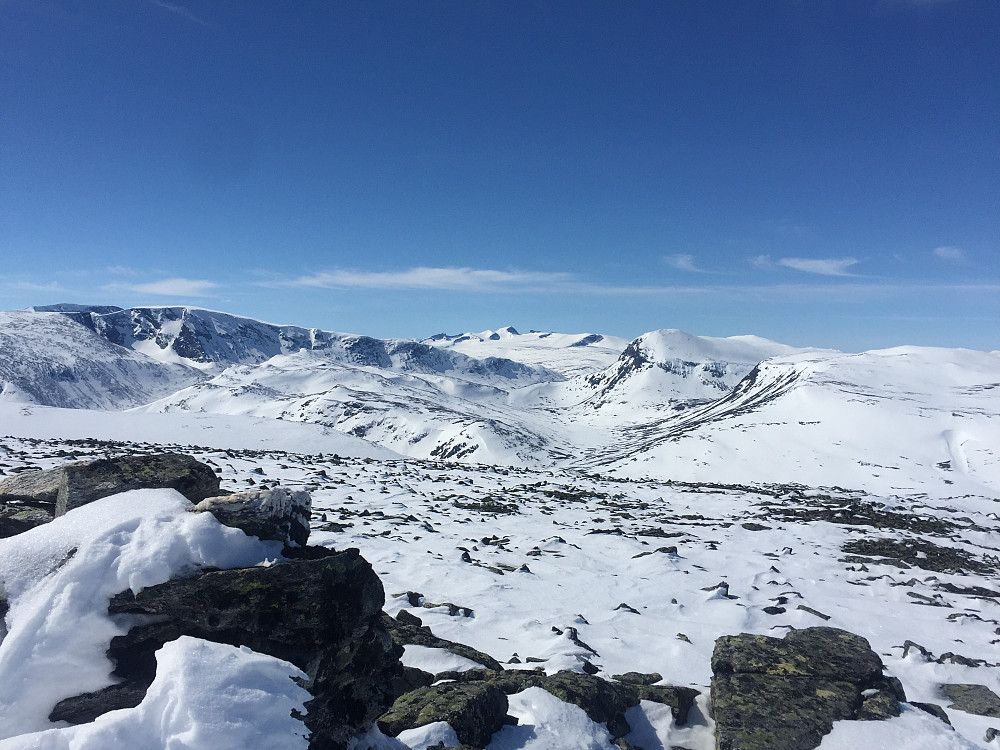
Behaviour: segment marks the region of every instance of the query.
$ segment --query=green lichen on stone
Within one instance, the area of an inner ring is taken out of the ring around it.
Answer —
[[[953,703],[948,707],[972,714],[996,718],[1000,718],[1000,697],[986,686],[977,684],[943,684],[939,688]]]

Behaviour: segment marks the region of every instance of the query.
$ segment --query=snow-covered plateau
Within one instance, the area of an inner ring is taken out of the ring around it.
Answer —
[[[752,336],[709,339],[668,328],[628,341],[598,334],[519,333],[511,329],[393,341],[268,323],[192,308],[119,308],[58,305],[0,313],[0,479],[77,460],[169,450],[194,456],[214,468],[226,490],[304,488],[312,494],[311,545],[359,549],[382,581],[388,615],[417,614],[436,636],[477,649],[513,670],[591,670],[605,678],[630,672],[659,673],[660,684],[695,688],[700,693],[685,725],[661,704],[643,700],[626,714],[630,730],[617,748],[711,750],[718,742],[710,696],[713,648],[722,636],[750,633],[781,637],[794,628],[833,627],[864,637],[906,693],[901,714],[883,721],[838,721],[817,747],[828,750],[876,747],[1000,749],[1000,713],[982,715],[952,704],[941,685],[981,685],[1000,695],[1000,352],[903,347],[860,353],[795,348]],[[0,644],[0,748],[305,748],[309,743],[297,718],[310,695],[289,678],[302,675],[295,665],[254,651],[184,636],[157,651],[157,675],[141,703],[74,726],[47,718],[56,702],[113,683],[107,643],[134,623],[107,614],[108,599],[124,589],[140,590],[199,569],[268,565],[283,553],[277,546],[187,511],[174,490],[140,490],[99,500],[0,543],[0,593],[9,602]],[[537,686],[508,696],[513,723],[492,734],[487,750],[615,748],[607,726]],[[355,750],[410,750],[458,744],[452,727],[438,722],[386,737],[376,727],[354,741]],[[433,673],[479,668],[477,663],[438,648],[407,646],[402,663]],[[943,707],[950,724],[913,705]]]

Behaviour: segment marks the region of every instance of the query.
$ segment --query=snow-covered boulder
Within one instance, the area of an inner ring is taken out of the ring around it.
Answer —
[[[311,496],[307,491],[275,487],[270,489],[238,493],[207,498],[190,509],[194,512],[209,512],[225,525],[241,529],[249,535],[265,540],[276,540],[303,546],[308,542],[311,507]]]

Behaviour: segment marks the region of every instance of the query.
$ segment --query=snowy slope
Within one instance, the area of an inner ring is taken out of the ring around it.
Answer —
[[[508,393],[495,385],[486,385],[481,371],[468,372],[478,361],[453,353],[446,354],[449,362],[457,361],[465,366],[462,375],[397,371],[363,364],[347,364],[319,352],[303,351],[277,356],[258,366],[243,365],[230,367],[214,378],[192,386],[144,407],[147,412],[187,412],[264,417],[312,423],[381,445],[399,453],[416,457],[508,463],[551,461],[566,455],[552,438],[526,424],[519,411],[506,405]],[[491,380],[503,384],[505,380],[495,377]]]
[[[567,378],[591,374],[612,364],[628,343],[626,339],[598,334],[566,334],[533,331],[525,334],[518,333],[512,326],[497,329],[451,336],[443,333],[424,339],[423,343],[458,352],[474,357],[504,357],[526,364],[543,367],[560,373]]]
[[[587,459],[634,476],[651,474],[689,480],[736,481],[775,481],[871,488],[884,492],[925,491],[938,494],[971,490],[1000,492],[1000,354],[957,349],[902,347],[856,354],[803,354],[766,360],[729,394],[716,402],[665,419],[621,430],[615,446],[592,453]]]
[[[13,311],[0,313],[0,401],[31,403],[61,407],[109,410],[127,408],[148,402],[198,381],[204,377],[200,371],[187,365],[163,363],[137,352],[117,346],[65,315],[40,312]]]

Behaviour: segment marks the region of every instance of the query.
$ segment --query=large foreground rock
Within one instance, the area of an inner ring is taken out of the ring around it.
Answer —
[[[189,456],[175,453],[165,453],[152,455],[126,456],[70,464],[53,470],[61,472],[59,490],[55,507],[55,516],[60,516],[72,509],[111,495],[130,490],[168,488],[175,489],[194,503],[219,493],[219,479],[211,467]]]
[[[44,513],[50,518],[64,515],[67,511],[105,497],[130,490],[168,488],[176,489],[194,504],[219,493],[220,480],[211,467],[189,456],[175,453],[126,456],[71,463],[48,470],[24,472],[0,482],[0,503],[14,510],[0,515],[15,522],[10,529],[16,533],[43,522]],[[13,517],[15,513],[25,513],[29,508],[38,511],[31,515],[25,528],[17,526],[23,519]]]
[[[223,524],[241,529],[250,536],[256,536],[262,539],[283,541],[303,546],[307,543],[310,530],[311,496],[305,491],[276,487],[271,489],[210,497],[200,502],[192,508],[193,512],[210,512]]]
[[[718,638],[712,658],[712,699],[718,750],[811,750],[820,744],[823,736],[831,731],[834,721],[848,719],[879,719],[899,715],[899,701],[906,699],[897,680],[883,678],[883,664],[864,638],[836,628],[818,627],[791,631],[784,640],[760,635],[743,634]]]
[[[108,654],[116,665],[114,676],[124,681],[105,690],[61,702],[50,717],[54,720],[89,721],[102,712],[138,704],[155,674],[155,651],[165,643],[184,635],[253,649],[291,662],[308,674],[304,686],[312,695],[304,721],[311,733],[311,750],[343,750],[355,734],[364,731],[393,704],[392,686],[402,678],[401,649],[395,645],[380,622],[384,593],[378,577],[355,548],[340,552],[329,552],[321,557],[237,570],[211,572],[192,579],[176,580],[147,588],[136,596],[129,590],[113,597],[109,613],[154,616],[153,623],[133,627],[126,635],[113,638]]]

